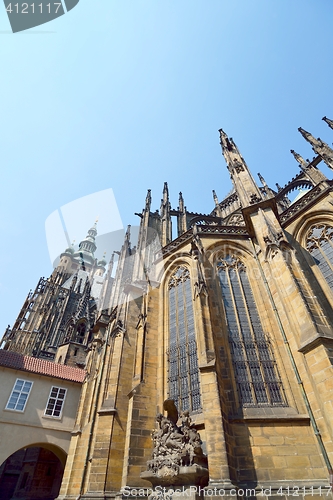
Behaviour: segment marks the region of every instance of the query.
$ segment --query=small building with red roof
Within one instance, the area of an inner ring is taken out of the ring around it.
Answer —
[[[31,456],[33,450],[40,449],[39,457],[43,456],[44,466],[47,461],[47,454],[51,452],[59,459],[59,463],[53,466],[49,465],[45,473],[45,482],[53,471],[55,476],[61,480],[62,475],[58,469],[64,467],[74,426],[82,385],[86,376],[86,370],[28,356],[5,350],[0,350],[0,465],[0,490],[2,481],[8,486],[8,477],[11,477],[13,491],[22,490],[26,484],[33,480],[34,476],[42,466],[32,469],[23,464],[30,462],[27,458],[27,449]],[[17,469],[17,460],[10,462],[9,457],[21,449],[22,461],[22,466]],[[52,488],[57,488],[57,481],[52,481]]]

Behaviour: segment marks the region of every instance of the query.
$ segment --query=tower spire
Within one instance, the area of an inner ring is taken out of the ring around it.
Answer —
[[[327,165],[327,166],[333,170],[333,150],[324,142],[319,138],[317,139],[311,134],[299,126],[298,130],[305,139],[305,140],[311,144],[313,151],[321,157]]]
[[[220,136],[220,142],[222,149],[222,153],[226,161],[228,169],[230,173],[232,181],[238,194],[242,208],[262,201],[262,197],[260,191],[251,174],[245,162],[232,138],[229,138],[225,132],[221,129],[219,130]]]

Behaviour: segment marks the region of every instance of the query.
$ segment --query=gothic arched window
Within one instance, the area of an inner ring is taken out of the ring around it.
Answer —
[[[82,344],[84,341],[85,333],[86,335],[87,326],[85,322],[79,322],[76,328],[76,336],[75,341]]]
[[[281,405],[285,404],[282,394],[282,388],[269,340],[264,334],[256,305],[244,264],[239,259],[228,256],[217,264],[222,291],[230,342],[232,358],[239,395],[239,399],[243,406],[254,406]]]
[[[189,410],[194,411],[201,409],[200,387],[198,366],[197,347],[195,337],[195,333],[193,307],[193,303],[189,270],[184,266],[179,266],[170,279],[168,284],[169,306],[169,344],[167,353],[168,357],[168,372],[169,398],[174,399],[176,405],[179,411]]]
[[[333,291],[333,227],[326,224],[316,224],[311,227],[307,235],[306,243],[306,247],[314,259],[327,283]]]

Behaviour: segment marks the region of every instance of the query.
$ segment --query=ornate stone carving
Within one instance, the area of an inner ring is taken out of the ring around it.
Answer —
[[[254,193],[250,195],[250,203],[253,204],[260,203],[258,202],[262,201],[258,195]]]
[[[245,222],[242,214],[238,213],[239,214],[232,214],[232,215],[228,217],[227,221],[224,221],[225,226],[226,225],[237,226],[245,226]]]
[[[321,186],[317,186],[317,187],[313,189],[303,196],[280,215],[280,219],[281,223],[285,223],[289,221],[293,217],[298,214],[301,210],[311,203],[311,202],[322,194],[322,190]]]
[[[184,411],[181,415],[181,422],[180,426],[177,425],[178,417],[178,412],[173,400],[169,399],[164,402],[164,408],[168,413],[167,417],[161,414],[157,415],[156,420],[158,425],[152,434],[152,438],[154,446],[151,460],[147,461],[147,470],[142,475],[142,477],[148,479],[154,484],[202,484],[202,477],[208,477],[207,463],[207,459],[202,450],[202,443],[200,436],[192,422],[188,411]]]
[[[326,242],[333,240],[333,227],[329,225],[325,224],[317,224],[313,225],[308,233],[306,243],[306,248],[311,252],[316,248],[322,246]]]
[[[233,255],[227,255],[219,261],[217,265],[217,269],[220,270],[225,270],[228,268],[231,270],[236,270],[237,268],[238,272],[241,272],[246,271],[246,268],[243,262],[237,257]]]
[[[282,230],[280,226],[276,227],[274,223],[266,216],[264,211],[260,208],[258,212],[263,222],[263,228],[265,226],[263,239],[265,243],[266,247],[265,256],[265,261],[269,258],[273,259],[278,253],[280,251],[282,252],[288,263],[290,263],[291,256],[290,253],[293,249],[292,247],[286,239]]]
[[[236,172],[239,173],[243,171],[244,171],[244,167],[243,166],[239,160],[235,159],[233,162],[233,165]]]
[[[193,238],[191,244],[191,248],[190,253],[192,257],[196,263],[197,271],[197,280],[194,284],[195,292],[195,298],[203,294],[207,295],[207,288],[204,275],[204,268],[203,264],[204,252],[204,248],[201,240],[198,234],[197,227],[198,226],[194,226],[193,231]]]
[[[190,279],[190,273],[187,267],[186,267],[182,265],[178,267],[171,277],[169,281],[169,286],[168,284],[169,289],[175,287],[176,285],[177,287],[180,282],[184,282],[189,279]]]

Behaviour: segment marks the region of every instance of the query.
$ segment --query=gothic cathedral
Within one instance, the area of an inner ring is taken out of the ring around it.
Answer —
[[[166,182],[159,211],[152,211],[150,189],[140,216],[140,228],[137,246],[132,246],[129,226],[119,255],[116,273],[112,274],[113,256],[109,265],[94,258],[96,225],[92,227],[76,253],[71,247],[61,254],[59,265],[48,279],[41,278],[35,291],[29,294],[13,327],[7,329],[3,338],[3,349],[87,370],[58,499],[118,499],[145,496],[175,499],[175,488],[192,497],[267,497],[285,498],[290,495],[332,498],[329,489],[333,482],[333,181],[327,179],[319,167],[322,161],[333,170],[333,151],[326,143],[299,129],[314,150],[315,156],[310,162],[292,151],[301,171],[285,186],[271,189],[259,173],[260,185],[256,183],[236,144],[223,130],[219,131],[222,150],[233,185],[232,192],[221,202],[213,190],[214,208],[210,214],[189,213],[180,192],[178,208],[171,208]],[[177,221],[177,238],[172,237],[172,220]],[[292,202],[289,198],[294,190],[300,191]],[[323,118],[332,129],[333,120]]]

